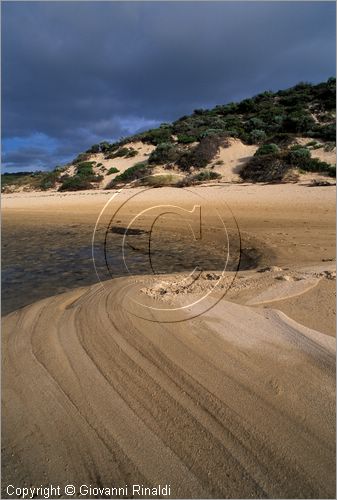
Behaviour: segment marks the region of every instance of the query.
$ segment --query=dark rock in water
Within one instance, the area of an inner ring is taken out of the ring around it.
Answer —
[[[136,229],[128,228],[117,226],[112,226],[110,229],[111,232],[117,234],[138,235],[145,234],[148,232],[147,231],[140,229]]]

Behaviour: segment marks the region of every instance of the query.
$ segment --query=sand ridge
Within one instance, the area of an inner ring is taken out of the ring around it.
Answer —
[[[334,494],[334,339],[301,326],[278,312],[269,310],[261,314],[248,307],[223,301],[209,312],[189,322],[174,325],[153,323],[133,317],[131,297],[143,284],[141,279],[114,279],[109,286],[97,285],[43,300],[4,318],[3,358],[4,390],[3,418],[6,423],[3,446],[13,451],[11,456],[5,456],[4,486],[13,479],[14,469],[24,484],[40,482],[73,482],[123,485],[130,482],[150,485],[170,483],[173,498],[324,497],[332,498]]]

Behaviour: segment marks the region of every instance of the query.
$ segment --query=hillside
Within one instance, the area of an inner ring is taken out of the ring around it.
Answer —
[[[317,85],[301,83],[289,89],[276,92],[266,92],[240,102],[217,106],[211,110],[197,109],[190,115],[182,117],[171,124],[165,123],[159,127],[125,138],[113,143],[102,142],[81,153],[69,164],[49,172],[37,172],[14,174],[3,174],[2,179],[2,192],[45,190],[71,191],[91,189],[112,189],[134,181],[156,186],[165,185],[183,186],[208,182],[280,182],[304,180],[314,182],[328,182],[326,178],[335,177],[336,115],[336,78],[331,78]]]

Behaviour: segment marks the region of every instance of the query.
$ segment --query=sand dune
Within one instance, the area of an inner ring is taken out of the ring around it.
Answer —
[[[122,485],[140,483],[148,486],[170,484],[172,498],[267,498],[335,498],[335,409],[334,404],[335,376],[334,339],[299,325],[275,310],[259,310],[223,301],[209,312],[195,319],[175,324],[152,323],[133,316],[133,298],[144,285],[144,278],[113,279],[107,286],[96,285],[43,300],[4,318],[3,357],[3,464],[3,489],[10,481],[27,485],[46,483],[63,484]]]

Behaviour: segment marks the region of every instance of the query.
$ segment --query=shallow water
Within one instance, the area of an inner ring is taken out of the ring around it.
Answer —
[[[123,245],[124,228],[114,228],[95,240],[94,252],[92,248],[92,226],[85,224],[58,225],[53,224],[37,226],[11,223],[3,223],[2,238],[2,315],[46,297],[61,293],[73,288],[93,284],[116,276],[189,271],[195,269],[226,270],[247,269],[254,268],[262,257],[249,241],[239,253],[239,242],[237,238],[232,238],[229,256],[227,263],[228,247],[212,237],[212,231],[204,235],[203,241],[193,241],[188,234],[169,234],[157,231],[152,237],[149,250],[149,236],[145,231],[134,232],[126,237]]]

